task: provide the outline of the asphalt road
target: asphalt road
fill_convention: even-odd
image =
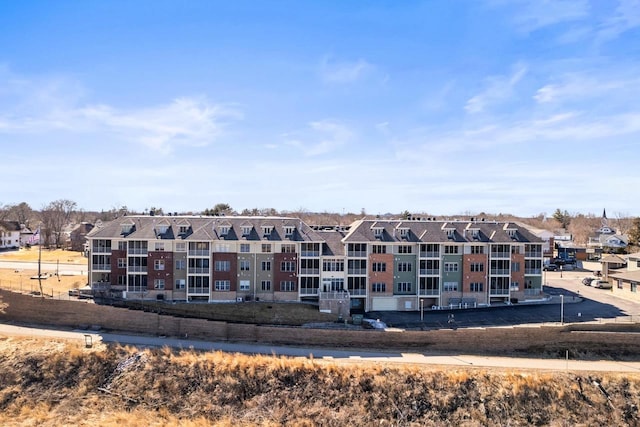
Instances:
[[[334,361],[340,363],[392,363],[443,366],[459,366],[510,369],[532,369],[562,371],[599,371],[640,373],[640,362],[590,361],[559,359],[541,359],[496,357],[450,354],[403,353],[395,352],[360,351],[279,346],[272,346],[260,344],[216,342],[135,335],[116,334],[37,328],[0,324],[0,335],[11,336],[32,336],[78,340],[84,343],[90,338],[92,346],[100,342],[158,348],[166,347],[207,351],[220,351],[232,353],[274,355],[281,356],[311,358],[315,360]]]

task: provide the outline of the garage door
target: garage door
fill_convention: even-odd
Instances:
[[[397,299],[393,297],[374,297],[372,300],[372,306],[371,311],[397,311]]]

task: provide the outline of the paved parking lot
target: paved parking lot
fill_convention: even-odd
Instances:
[[[444,310],[425,310],[423,321],[420,312],[369,312],[366,317],[380,319],[389,326],[407,329],[428,329],[507,326],[530,324],[560,324],[562,315],[564,323],[599,321],[628,321],[629,318],[640,321],[640,303],[619,297],[609,290],[591,288],[581,283],[582,278],[590,275],[591,271],[573,271],[569,272],[545,272],[546,284],[543,292],[552,297],[550,302],[542,304],[531,304],[495,305],[488,308]]]

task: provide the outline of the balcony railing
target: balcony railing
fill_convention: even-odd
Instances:
[[[525,289],[524,292],[525,295],[530,296],[538,295],[542,292],[540,291],[542,290],[535,288],[531,289]]]
[[[350,295],[361,296],[366,295],[366,289],[350,289],[348,290],[350,294]]]
[[[491,258],[510,258],[510,252],[506,251],[499,251],[493,252],[492,250],[491,254]]]
[[[439,289],[419,289],[419,295],[424,296],[437,296],[440,294]]]
[[[422,275],[439,275],[440,270],[438,269],[420,269],[419,274]]]
[[[148,249],[146,248],[131,248],[128,250],[128,254],[131,255],[136,255],[134,254],[141,255],[147,255],[148,253]]]
[[[528,251],[530,252],[525,252],[525,257],[528,258],[538,258],[542,257],[542,252],[532,252]]]
[[[147,266],[129,266],[128,269],[129,272],[144,272],[146,273],[148,269]]]
[[[188,274],[209,274],[209,268],[205,267],[189,267],[188,270]]]
[[[111,265],[109,264],[92,264],[92,270],[95,271],[97,270],[110,271],[111,267]]]
[[[365,257],[367,256],[367,252],[365,251],[348,251],[348,257]]]
[[[366,275],[367,273],[367,269],[365,268],[352,268],[348,269],[348,274],[353,275]]]
[[[300,253],[301,257],[318,257],[320,256],[320,252],[318,251],[301,251]]]
[[[509,287],[504,287],[500,288],[491,288],[490,291],[489,295],[492,296],[507,296],[510,294]]]
[[[440,257],[440,253],[436,251],[429,251],[425,252],[421,252],[420,255],[421,258],[438,258]]]
[[[194,286],[188,286],[187,290],[188,294],[193,295],[208,295],[209,293],[209,287],[205,287],[199,286],[198,287]]]
[[[509,269],[503,269],[493,268],[490,270],[490,274],[493,275],[509,275],[510,271]]]
[[[528,275],[537,275],[541,274],[541,269],[539,268],[529,268],[525,269],[525,274]]]
[[[96,247],[92,247],[92,252],[93,254],[106,253],[111,253],[111,251],[112,251],[110,246],[108,247],[102,247],[94,246]]]
[[[209,250],[189,250],[188,253],[189,256],[209,256]]]
[[[318,275],[320,271],[320,269],[318,268],[301,268],[300,270],[300,274],[311,275]]]
[[[318,295],[319,291],[319,288],[317,287],[301,287],[300,290],[300,295]]]

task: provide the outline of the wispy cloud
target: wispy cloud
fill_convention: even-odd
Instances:
[[[349,83],[357,81],[365,76],[367,72],[371,71],[374,67],[362,58],[355,61],[347,62],[332,61],[330,57],[326,56],[322,60],[320,68],[320,74],[323,81],[331,83]]]
[[[5,80],[0,83],[0,92],[10,96],[13,101],[0,104],[0,132],[13,134],[26,133],[34,134],[55,131],[82,133],[107,133],[123,140],[140,143],[160,152],[167,153],[171,151],[178,145],[187,145],[196,146],[209,144],[219,137],[226,123],[231,120],[238,120],[243,116],[236,109],[221,105],[212,104],[205,97],[181,97],[166,104],[134,109],[121,109],[103,104],[94,104],[83,102],[85,92],[79,84],[67,79],[35,79],[19,78],[4,71]]]
[[[542,104],[561,103],[565,102],[606,96],[610,102],[616,99],[616,95],[622,97],[626,97],[630,95],[634,97],[640,92],[640,78],[616,75],[612,75],[608,69],[606,73],[594,73],[590,74],[578,73],[568,73],[560,77],[557,82],[548,84],[538,89],[533,97],[538,103]]]
[[[486,88],[480,93],[474,96],[468,100],[465,106],[465,110],[470,114],[480,113],[490,106],[504,101],[508,99],[512,96],[514,87],[524,77],[527,72],[527,67],[520,63],[515,65],[512,73],[507,76],[493,76],[486,79]]]
[[[297,148],[301,150],[305,156],[316,156],[332,152],[341,147],[353,139],[354,135],[353,131],[345,125],[333,120],[327,120],[329,119],[311,122],[306,130],[285,135],[286,140],[286,144]]]
[[[518,31],[528,33],[542,28],[560,23],[575,21],[582,19],[588,16],[589,12],[589,5],[588,0],[492,0],[488,2],[491,6],[514,8],[512,22]]]
[[[620,0],[617,8],[612,16],[604,20],[598,29],[596,38],[598,42],[604,42],[615,39],[621,34],[636,27],[640,26],[640,0]]]

